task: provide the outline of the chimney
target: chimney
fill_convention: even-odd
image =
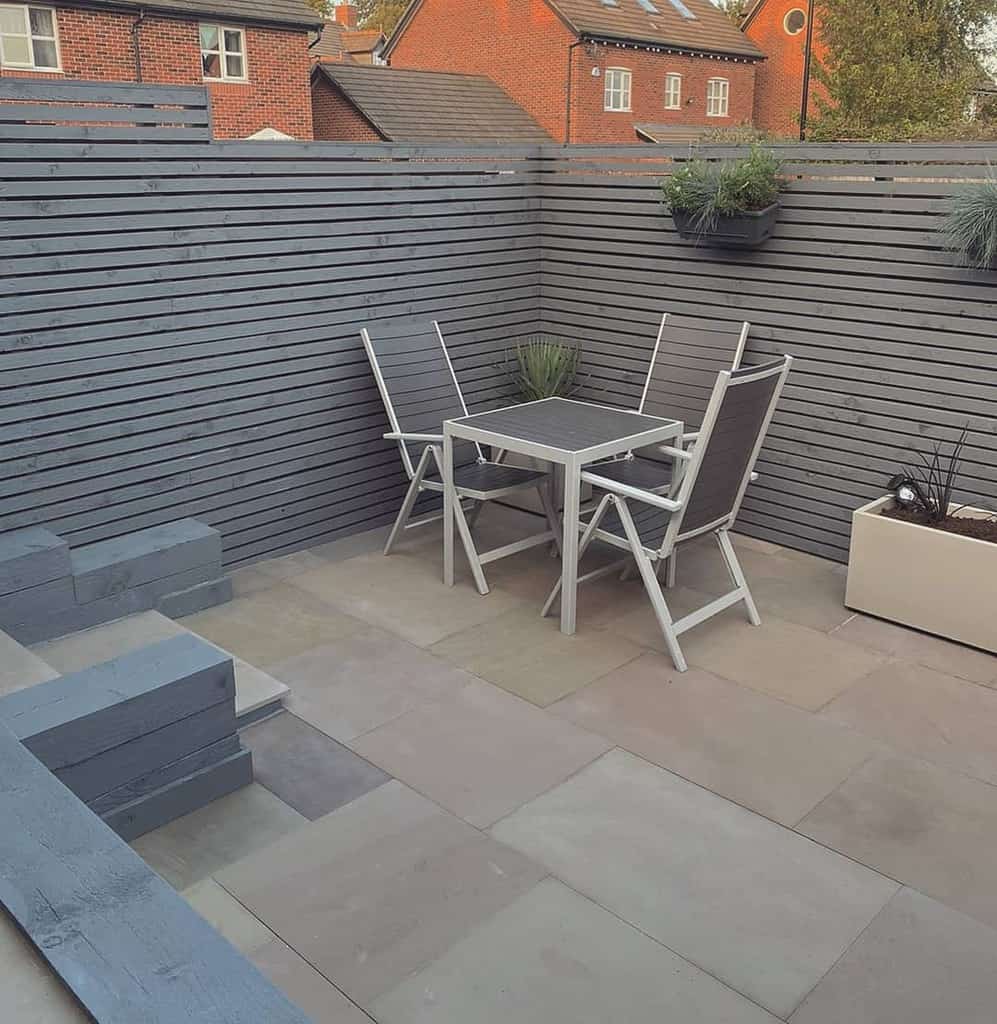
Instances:
[[[358,16],[358,9],[353,3],[336,3],[332,10],[333,20],[349,30],[354,30],[357,28]]]

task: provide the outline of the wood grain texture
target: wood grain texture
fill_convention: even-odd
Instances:
[[[183,1024],[192,1020],[214,1024],[307,1024],[307,1019],[108,827],[59,783],[7,728],[0,723],[0,814],[6,826],[0,830],[0,902],[90,1015],[101,1024],[132,1024],[140,1020],[156,1024]]]

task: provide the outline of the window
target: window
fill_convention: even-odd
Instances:
[[[801,33],[806,24],[806,13],[801,9],[793,9],[788,12],[784,19],[784,29],[786,33],[792,36]]]
[[[714,78],[707,81],[707,116],[716,117],[728,117],[729,85],[729,80],[720,78]]]
[[[668,73],[665,78],[665,86],[664,105],[666,109],[681,109],[681,88],[682,76],[677,73]]]
[[[631,104],[631,84],[632,76],[630,70],[619,68],[607,68],[605,78],[604,109],[608,111],[626,112],[630,110]]]
[[[18,5],[0,4],[0,65],[16,68],[50,70],[59,70],[59,60],[55,12],[51,8]]]
[[[240,29],[210,24],[200,24],[200,40],[202,57],[203,77],[210,80],[227,80],[246,81],[245,37],[244,32]]]
[[[682,0],[671,0],[671,4],[683,18],[690,20],[696,20],[696,16],[686,5]]]

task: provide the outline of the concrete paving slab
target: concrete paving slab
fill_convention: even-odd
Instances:
[[[899,888],[897,884],[786,829],[628,753],[615,750],[497,824],[491,833],[541,863],[559,878],[776,1015],[788,1015]]]
[[[186,889],[307,823],[307,819],[261,785],[252,784],[136,839],[131,845],[153,869],[177,889]]]
[[[997,927],[997,862],[992,854],[997,845],[997,787],[919,760],[897,756],[875,758],[864,765],[798,824],[799,831],[990,925]]]
[[[512,595],[498,589],[482,597],[469,584],[445,587],[436,567],[428,562],[403,553],[386,556],[372,552],[293,577],[293,585],[349,614],[395,634],[419,646],[428,646],[451,634],[499,616],[520,603]]]
[[[0,1020],[12,1024],[87,1024],[92,1018],[82,1008],[4,910],[0,909]]]
[[[255,779],[302,815],[313,820],[387,782],[390,776],[289,712],[284,712],[241,731],[243,745],[252,751]]]
[[[181,893],[193,908],[242,953],[301,1009],[308,1015],[313,1024],[370,1024],[370,1018],[283,942],[213,879],[206,879]]]
[[[855,614],[833,633],[835,638],[949,674],[991,686],[997,687],[997,657],[989,653],[882,620],[859,614]]]
[[[566,636],[560,632],[556,617],[540,618],[536,608],[525,607],[512,610],[499,617],[449,636],[431,647],[433,653],[541,707],[546,706],[640,655],[644,650],[617,633],[581,624],[576,635]]]
[[[0,695],[13,692],[54,678],[60,673],[31,650],[23,646],[7,634],[0,630]]]
[[[484,827],[571,775],[611,747],[610,741],[550,715],[488,683],[477,681],[462,689],[454,698],[423,706],[350,743],[358,753],[474,825]]]
[[[555,879],[546,879],[452,946],[441,958],[374,1002],[372,1012],[381,1024],[535,1024],[627,1024],[674,1021],[683,1024],[775,1024],[777,1019]]]
[[[997,931],[907,887],[900,891],[790,1018],[791,1024],[840,1024],[854,1022],[864,1024],[992,1024],[997,1006]]]
[[[393,780],[221,872],[217,880],[304,958],[360,1005],[365,1005],[444,953],[470,930],[528,890],[544,876],[543,869],[446,812],[400,783]]]
[[[678,674],[668,657],[649,652],[552,706],[549,710],[609,739],[617,745],[781,823],[792,826],[880,747],[876,742],[796,708],[696,668]]]
[[[329,645],[321,646],[271,665],[271,673],[293,689],[286,705],[296,714],[335,739],[346,742],[428,702],[454,696],[474,678],[469,673],[389,632],[369,625]]]
[[[907,662],[893,661],[876,670],[829,704],[820,714],[881,740],[896,749],[997,784],[997,690]]]
[[[310,594],[281,583],[271,588],[179,620],[183,626],[264,671],[271,664],[321,645],[330,643],[363,627],[356,618]]]

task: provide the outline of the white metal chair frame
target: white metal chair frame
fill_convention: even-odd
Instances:
[[[666,445],[663,450],[681,465],[674,498],[638,489],[598,476],[598,466],[582,473],[582,479],[606,492],[587,523],[580,524],[579,564],[588,546],[596,539],[628,552],[627,558],[578,577],[578,584],[618,571],[622,564],[635,561],[673,661],[678,671],[686,671],[687,664],[678,641],[678,636],[736,603],[743,601],[751,624],[760,625],[761,620],[728,533],[736,519],[755,464],[793,360],[788,355],[777,362],[737,371],[720,371],[697,439],[690,450]],[[732,388],[779,374],[731,507],[715,520],[683,533],[683,520],[725,398]],[[661,567],[673,554],[677,544],[708,533],[714,533],[734,589],[677,620],[672,619],[658,576]],[[664,535],[657,549],[644,546],[630,508],[631,500],[670,513]],[[618,515],[626,538],[598,527],[611,507]],[[559,597],[560,583],[556,584],[541,612],[546,617]]]
[[[669,315],[666,311],[662,316],[652,351],[639,402],[636,411],[643,414],[664,334]],[[740,369],[751,324],[743,320],[731,366],[734,371]],[[699,430],[684,433],[682,439],[682,447],[686,448],[698,438]],[[673,487],[669,483],[655,489],[655,493],[668,493]],[[628,452],[620,458],[631,459],[637,457],[634,452]],[[669,455],[671,448],[659,448],[660,453]]]
[[[459,485],[454,488],[457,499],[454,503],[457,527],[479,594],[490,593],[482,565],[552,541],[560,549],[560,531],[558,517],[549,492],[549,474],[544,474],[538,483],[527,481],[484,490]],[[413,509],[420,494],[427,491],[442,494],[444,490],[443,433],[409,433],[402,430],[367,327],[361,330],[362,340],[392,429],[382,436],[397,443],[410,484],[382,552],[387,556],[405,530],[425,525],[442,519],[442,512],[411,520]],[[484,503],[527,489],[537,489],[548,524],[548,530],[482,553],[477,552],[471,532]],[[464,415],[468,415],[468,409],[438,322],[432,322]],[[406,442],[426,443],[415,466]],[[485,458],[479,445],[474,441],[478,465],[501,465]],[[426,476],[435,464],[438,478]],[[466,499],[474,503],[470,509],[465,510],[463,503]]]

